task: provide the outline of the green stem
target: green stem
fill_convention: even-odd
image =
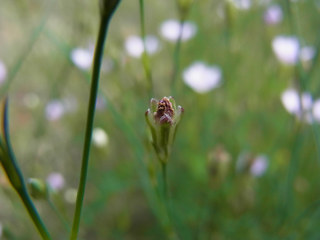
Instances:
[[[145,73],[148,83],[149,94],[149,98],[151,98],[153,94],[153,85],[151,69],[150,65],[150,61],[149,56],[147,52],[146,40],[145,37],[146,37],[145,33],[145,29],[144,10],[144,0],[139,0],[140,10],[140,21],[141,37],[143,42],[144,50],[142,57],[142,61]]]
[[[25,189],[23,187],[23,189],[19,191],[17,190],[18,193],[23,203],[39,232],[42,237],[43,240],[51,240],[51,239],[50,235],[40,217],[30,197]]]
[[[167,172],[166,163],[161,163],[162,169],[163,186],[163,192],[165,200],[166,201],[168,200],[167,187]]]
[[[89,102],[87,120],[85,138],[83,152],[81,171],[80,180],[77,197],[76,205],[73,222],[71,235],[69,240],[76,240],[79,230],[80,219],[84,196],[87,177],[89,158],[90,149],[92,134],[94,118],[95,111],[95,107],[97,95],[99,82],[100,69],[102,61],[104,45],[107,33],[110,16],[102,14],[101,16],[99,32],[95,51],[93,65],[93,69],[91,85]]]

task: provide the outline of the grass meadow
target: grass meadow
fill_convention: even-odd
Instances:
[[[320,1],[316,0],[193,0],[144,0],[122,0],[110,21],[101,68],[100,80],[93,127],[87,181],[80,224],[79,240],[132,239],[229,240],[247,240],[320,239],[320,71],[318,54],[320,45]],[[22,1],[0,0],[0,102],[8,96],[8,112],[6,116],[1,106],[1,120],[8,118],[9,126],[6,131],[10,133],[12,148],[37,210],[53,239],[69,239],[76,203],[84,145],[94,51],[99,29],[99,1],[26,0]],[[154,149],[145,116],[151,97],[160,100],[165,96],[172,96],[184,109],[166,165],[166,176]],[[12,188],[4,169],[0,168],[0,239],[9,240],[42,239],[16,191]],[[36,180],[40,193],[32,193],[32,180]]]

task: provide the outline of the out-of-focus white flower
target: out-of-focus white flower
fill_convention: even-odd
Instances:
[[[281,100],[286,110],[297,117],[301,120],[301,119],[309,123],[313,122],[312,121],[312,117],[311,112],[313,106],[313,102],[311,94],[307,92],[302,93],[300,98],[298,91],[292,88],[289,88],[284,91],[281,96]]]
[[[251,0],[231,0],[231,4],[232,2],[233,4],[237,9],[242,10],[246,10],[250,9],[252,4]]]
[[[285,90],[282,94],[281,99],[284,106],[289,113],[297,115],[301,115],[302,109],[306,111],[306,110],[310,110],[312,107],[312,98],[311,94],[306,92],[301,94],[301,101],[298,91],[292,88],[290,88]]]
[[[77,194],[77,189],[71,188],[70,188],[66,190],[64,194],[64,197],[66,201],[67,202],[71,204],[74,204],[76,202]]]
[[[23,101],[24,105],[29,108],[32,109],[36,108],[40,104],[40,100],[38,95],[34,93],[29,93],[24,96]]]
[[[252,164],[251,163],[250,172],[251,174],[256,177],[259,177],[263,175],[267,169],[268,165],[268,160],[267,156],[263,155],[258,155],[254,160]]]
[[[221,83],[222,75],[221,69],[217,66],[213,65],[214,66],[210,66],[202,62],[195,62],[185,70],[183,72],[183,78],[185,83],[195,91],[199,93],[204,93],[208,92],[213,89],[218,87]]]
[[[4,83],[6,79],[7,75],[7,69],[4,63],[0,60],[0,85]]]
[[[144,46],[143,41],[140,36],[133,35],[129,37],[128,37],[125,42],[125,48],[129,55],[136,58],[140,58],[144,51]],[[146,49],[147,53],[151,55],[157,52],[160,48],[160,44],[158,38],[154,36],[150,35],[148,37],[147,35],[145,39]]]
[[[55,172],[53,173],[51,173],[47,178],[47,182],[51,189],[57,191],[61,190],[64,186],[65,184],[65,180],[62,174]]]
[[[283,18],[283,13],[282,8],[278,5],[270,5],[272,6],[268,7],[264,14],[264,20],[266,24],[271,24],[269,25],[276,24],[277,24],[281,22]]]
[[[297,38],[293,36],[287,36],[279,35],[281,36],[277,36],[273,39],[272,46],[274,52],[279,61],[287,65],[295,65],[297,62],[299,57],[299,53],[300,47],[298,38]]]
[[[313,107],[313,111],[312,109],[314,119],[319,122],[320,122],[320,99],[318,99],[314,102]]]
[[[91,67],[93,59],[93,53],[94,55],[93,49],[80,48],[76,48],[71,51],[71,56],[70,56],[73,63],[79,68],[83,70],[87,70]]]
[[[314,47],[310,46],[305,46],[301,48],[300,53],[300,57],[301,61],[307,62],[312,60],[314,57],[316,53],[316,49]]]
[[[95,128],[93,131],[92,136],[93,144],[98,147],[104,147],[108,145],[109,139],[107,133],[101,128]]]
[[[65,111],[65,109],[63,103],[59,100],[55,99],[57,100],[53,100],[48,103],[45,110],[46,118],[50,121],[54,121],[59,119],[64,115]]]
[[[162,23],[160,28],[160,32],[163,37],[169,41],[174,42],[179,38],[179,37],[181,33],[181,39],[182,41],[186,41],[190,39],[195,35],[197,31],[197,27],[196,26],[193,22],[187,21],[182,25],[181,25],[179,21],[174,19],[169,19],[171,20],[167,20]]]

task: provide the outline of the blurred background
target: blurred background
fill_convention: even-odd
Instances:
[[[165,211],[157,193],[161,184],[160,165],[149,142],[144,116],[151,96],[158,99],[172,95],[185,110],[168,164],[168,181],[171,222],[179,239],[319,239],[320,209],[320,131],[320,72],[318,54],[320,39],[320,0],[289,0],[283,1],[261,0],[199,0],[145,1],[145,44],[149,58],[143,57],[144,45],[141,37],[139,1],[123,0],[110,24],[101,73],[100,89],[95,120],[88,178],[79,239],[169,239],[166,229]],[[0,0],[0,94],[9,96],[9,115],[12,144],[25,179],[36,178],[50,185],[50,200],[35,199],[35,203],[54,239],[68,239],[68,227],[72,221],[79,178],[90,84],[91,64],[99,23],[98,1]],[[11,187],[2,168],[0,174],[0,239],[41,239],[18,196]],[[145,72],[145,66],[150,66],[153,85],[151,90]]]

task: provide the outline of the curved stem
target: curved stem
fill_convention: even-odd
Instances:
[[[94,118],[95,111],[95,107],[97,95],[99,82],[100,69],[102,61],[104,45],[107,33],[110,16],[102,14],[101,16],[99,32],[94,56],[92,77],[87,119],[85,138],[83,151],[81,171],[80,180],[77,197],[76,205],[73,222],[71,235],[69,240],[76,240],[78,235],[81,213],[83,202],[84,196],[87,177],[89,158],[90,149],[92,134]]]
[[[22,191],[17,191],[21,199],[29,214],[37,228],[43,240],[51,240],[51,239],[50,235],[40,217],[29,195],[25,189],[20,190]]]

